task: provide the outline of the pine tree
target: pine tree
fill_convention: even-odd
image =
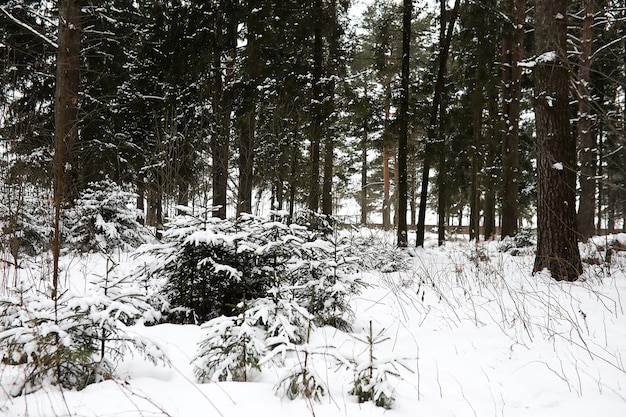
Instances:
[[[576,141],[571,133],[569,103],[569,95],[570,75],[567,63],[567,0],[550,0],[537,3],[535,13],[535,49],[537,58],[533,71],[535,86],[535,112],[538,146],[538,201],[537,212],[538,242],[534,268],[535,272],[547,269],[554,279],[572,281],[577,279],[583,271],[578,246],[575,212],[576,184]]]

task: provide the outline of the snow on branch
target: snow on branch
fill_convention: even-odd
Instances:
[[[41,39],[55,48],[58,48],[58,44],[52,40],[40,33],[32,27],[16,18],[10,13],[6,10],[5,6],[0,6],[0,10],[15,23],[21,26],[35,35]]]

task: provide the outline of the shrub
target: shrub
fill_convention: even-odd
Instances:
[[[159,317],[146,302],[141,290],[126,278],[104,279],[97,281],[88,294],[77,294],[68,291],[59,295],[56,300],[33,292],[27,292],[10,297],[0,299],[0,355],[4,364],[23,367],[23,379],[14,383],[12,394],[17,395],[37,389],[46,381],[68,388],[81,389],[94,382],[114,377],[116,363],[121,360],[131,346],[152,361],[167,361],[160,349],[149,340],[130,333],[128,326],[138,320],[153,321]]]
[[[315,315],[320,322],[341,323],[341,316],[348,311],[347,297],[358,288],[358,281],[349,277],[349,259],[342,255],[340,246],[329,237],[315,238],[315,234],[302,226],[285,224],[285,219],[274,215],[279,221],[246,215],[234,220],[205,219],[187,214],[175,218],[164,232],[164,244],[145,246],[142,252],[151,254],[157,261],[146,270],[149,275],[165,277],[163,291],[169,306],[168,320],[178,322],[203,322],[222,315],[231,316],[239,314],[235,306],[242,302],[249,306],[254,299],[269,298],[272,291],[289,293],[292,300]]]
[[[66,211],[65,222],[68,226],[68,235],[67,239],[73,249],[82,253],[91,251],[109,253],[118,248],[124,250],[134,249],[147,242],[148,230],[137,220],[144,214],[139,210],[132,208],[135,194],[125,191],[118,185],[110,180],[103,180],[91,184],[82,192],[72,208]]]

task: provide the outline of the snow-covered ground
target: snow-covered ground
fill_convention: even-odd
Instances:
[[[358,273],[369,286],[351,300],[355,314],[352,332],[347,333],[328,327],[315,330],[308,347],[319,352],[310,359],[327,391],[319,403],[302,399],[291,400],[277,396],[274,388],[287,369],[267,366],[249,382],[196,383],[192,361],[204,331],[197,325],[135,325],[131,330],[152,339],[164,349],[172,365],[154,365],[137,356],[128,356],[116,369],[120,378],[94,384],[81,391],[62,390],[52,385],[25,396],[11,397],[7,391],[14,376],[12,367],[0,364],[0,416],[174,416],[178,417],[213,416],[378,416],[416,417],[489,416],[575,417],[580,416],[624,417],[626,412],[626,252],[614,253],[611,264],[587,265],[584,277],[575,283],[555,282],[544,274],[531,275],[533,257],[529,250],[516,256],[498,251],[498,242],[472,244],[459,239],[437,249],[434,239],[427,242],[426,249],[416,251],[408,269],[397,272],[369,271]],[[370,348],[365,342],[371,325],[373,336],[379,335],[373,353],[379,363],[395,363],[400,378],[390,380],[396,400],[389,411],[370,402],[361,404],[349,393],[355,372],[337,363],[336,356],[367,360]],[[104,273],[105,263],[100,255],[73,256],[63,258],[64,275],[63,284],[79,290],[87,288],[86,281]],[[583,256],[605,255],[601,238],[582,248]],[[46,275],[44,264],[22,273],[23,279],[36,280]],[[121,274],[133,267],[131,258],[124,255],[116,273]],[[289,366],[298,366],[299,357],[295,354]],[[4,276],[4,286],[14,277]],[[386,237],[391,246],[393,239],[391,234]]]

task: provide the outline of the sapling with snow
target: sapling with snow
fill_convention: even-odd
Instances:
[[[58,294],[56,299],[30,291],[0,299],[0,352],[5,363],[23,368],[23,378],[14,382],[11,394],[17,395],[38,389],[47,381],[68,388],[81,389],[92,383],[115,377],[115,365],[124,358],[131,348],[153,362],[169,362],[156,343],[134,333],[129,326],[138,321],[155,321],[159,316],[145,300],[141,289],[126,277],[109,277],[112,279],[96,281],[86,294],[67,291]]]
[[[124,190],[117,184],[110,180],[103,180],[91,184],[83,190],[71,209],[65,210],[65,222],[68,226],[67,239],[71,247],[78,252],[96,252],[111,253],[115,249],[132,250],[147,242],[148,230],[137,220],[144,214],[133,207],[133,202],[136,198],[135,194]]]
[[[260,362],[265,350],[265,332],[256,323],[256,318],[240,306],[243,311],[236,317],[219,316],[201,325],[206,335],[199,344],[199,351],[194,361],[196,365],[195,372],[197,378],[200,382],[217,381],[248,381],[255,372],[261,372]]]
[[[378,360],[374,354],[375,346],[381,344],[390,338],[384,336],[384,329],[374,336],[371,320],[369,326],[369,333],[365,339],[356,339],[366,345],[368,352],[364,355],[358,355],[350,359],[354,370],[354,378],[350,394],[355,395],[360,403],[370,401],[374,402],[377,406],[389,409],[395,400],[393,380],[400,380],[399,365],[407,369],[400,361],[394,359],[384,360]]]

